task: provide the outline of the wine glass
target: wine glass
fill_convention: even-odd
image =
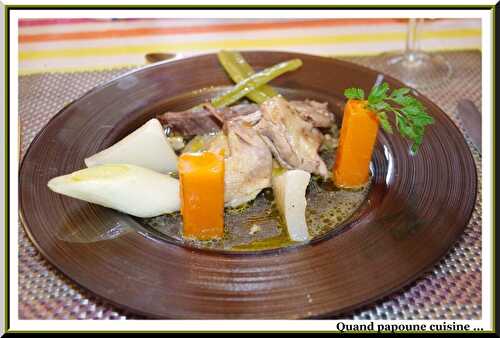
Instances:
[[[449,62],[442,55],[435,53],[428,53],[421,50],[418,45],[419,25],[423,19],[410,18],[407,25],[406,48],[402,53],[390,54],[387,57],[387,71],[392,74],[407,85],[419,89],[433,86],[442,83],[451,77],[452,72],[452,68]]]

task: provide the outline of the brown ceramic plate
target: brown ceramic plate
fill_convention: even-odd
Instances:
[[[213,54],[158,64],[127,74],[93,90],[68,106],[54,117],[31,144],[20,169],[20,213],[23,224],[31,239],[46,258],[67,276],[83,287],[126,309],[149,316],[165,318],[289,318],[322,317],[343,313],[393,292],[414,280],[442,257],[461,234],[472,213],[476,194],[476,172],[472,156],[461,134],[451,121],[435,104],[415,92],[437,122],[428,129],[425,140],[417,156],[410,156],[408,143],[397,136],[380,133],[373,160],[373,183],[366,202],[349,220],[336,229],[306,245],[254,253],[238,253],[195,249],[164,240],[147,231],[136,219],[124,214],[52,193],[46,185],[49,178],[84,168],[84,158],[112,144],[162,110],[181,110],[192,106],[221,88],[199,91],[204,88],[232,84]],[[340,119],[344,88],[353,86],[370,89],[379,73],[350,63],[316,56],[277,52],[248,52],[243,55],[256,70],[293,58],[303,59],[303,68],[280,77],[271,84],[290,98],[310,98],[327,101]],[[391,87],[401,87],[401,82],[385,77]]]

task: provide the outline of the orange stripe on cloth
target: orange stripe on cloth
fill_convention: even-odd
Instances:
[[[192,34],[207,33],[228,32],[258,30],[277,29],[302,28],[365,24],[401,24],[400,20],[394,19],[321,19],[319,20],[303,20],[279,22],[259,22],[249,23],[219,24],[203,26],[181,27],[147,28],[125,29],[114,29],[98,31],[89,31],[62,33],[23,35],[19,35],[19,43],[72,40],[118,38],[151,35],[178,34]]]

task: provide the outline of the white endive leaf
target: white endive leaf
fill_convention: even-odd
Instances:
[[[70,174],[53,178],[48,183],[48,187],[53,191],[68,196],[121,211],[128,214],[140,217],[152,217],[180,210],[179,181],[169,176],[144,168],[132,165],[122,164],[110,164],[97,166],[77,171]]]
[[[89,167],[104,164],[117,164],[119,163],[136,165],[162,173],[177,172],[177,156],[171,146],[165,134],[160,122],[156,119],[152,119],[118,142],[106,149],[85,159],[85,164]]]

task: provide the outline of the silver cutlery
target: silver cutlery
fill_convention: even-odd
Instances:
[[[457,107],[457,111],[459,116],[468,135],[479,152],[481,152],[481,114],[475,105],[471,100],[463,99],[458,101]]]

